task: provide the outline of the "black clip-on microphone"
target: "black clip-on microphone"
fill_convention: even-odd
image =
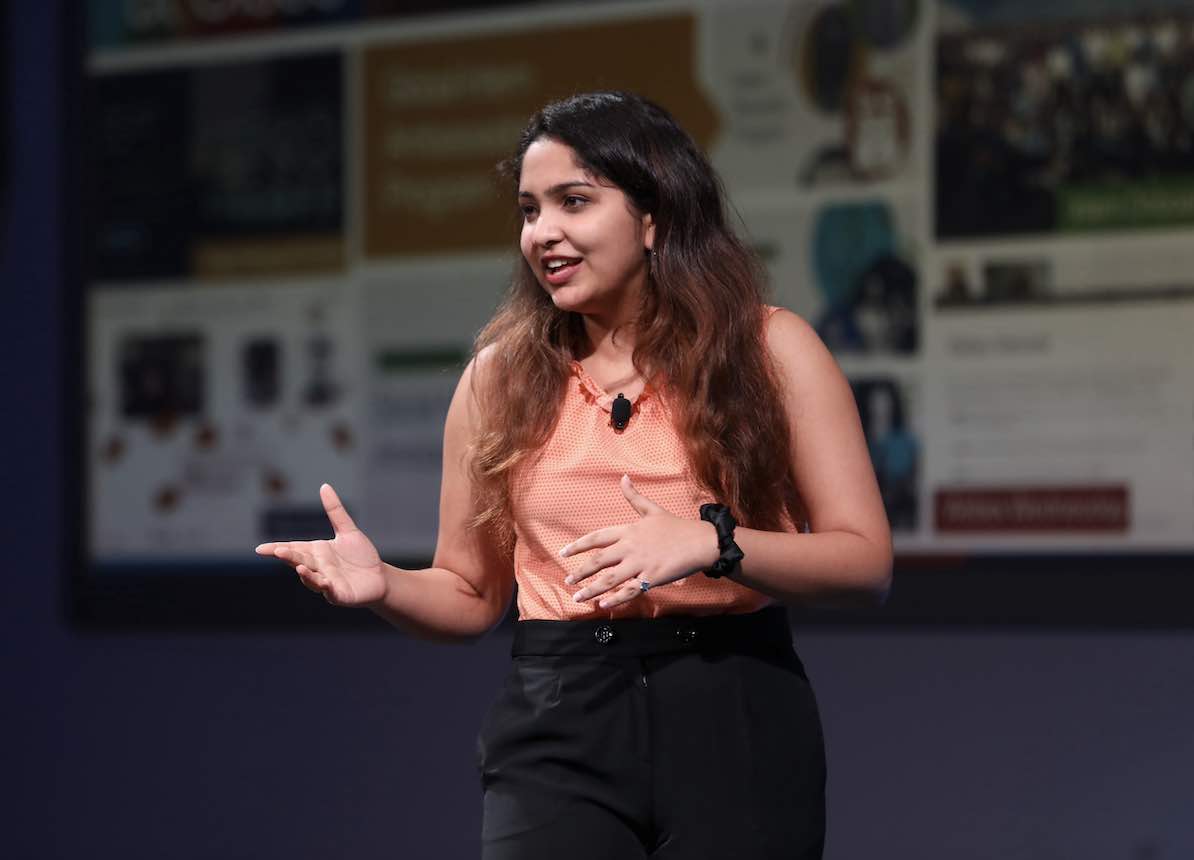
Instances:
[[[611,405],[611,423],[615,430],[621,431],[625,429],[628,423],[632,413],[632,403],[620,392]]]

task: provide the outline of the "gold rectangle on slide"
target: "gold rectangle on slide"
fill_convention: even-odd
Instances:
[[[266,237],[243,239],[208,239],[196,243],[192,251],[192,271],[198,278],[228,278],[244,276],[317,274],[343,271],[347,262],[343,237],[338,234],[319,234],[307,236]]]
[[[514,247],[518,230],[513,192],[496,175],[495,164],[512,153],[529,115],[548,101],[577,92],[601,89],[623,89],[637,92],[665,106],[704,147],[712,139],[717,125],[713,110],[695,82],[695,22],[689,13],[599,22],[514,32],[444,38],[374,47],[365,52],[364,248],[366,256],[381,257]]]

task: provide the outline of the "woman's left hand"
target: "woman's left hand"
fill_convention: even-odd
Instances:
[[[641,582],[645,581],[652,587],[664,585],[710,567],[719,556],[716,530],[710,522],[676,517],[637,491],[627,475],[622,475],[621,489],[626,499],[641,517],[635,522],[600,529],[589,533],[562,548],[559,555],[567,557],[590,550],[596,549],[581,568],[564,579],[569,584],[590,580],[573,598],[579,602],[604,595],[597,605],[603,608],[610,608],[632,600],[643,593]]]

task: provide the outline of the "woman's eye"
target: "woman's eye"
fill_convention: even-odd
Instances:
[[[525,205],[520,207],[519,207],[522,217],[526,220],[532,220],[537,211],[535,206]]]
[[[577,208],[587,202],[583,197],[573,195],[565,196],[564,201],[563,201],[565,208]]]

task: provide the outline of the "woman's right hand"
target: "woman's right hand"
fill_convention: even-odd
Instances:
[[[331,486],[325,483],[320,488],[320,497],[333,529],[334,537],[330,540],[275,542],[264,543],[256,547],[256,554],[279,558],[295,569],[305,587],[322,594],[332,604],[351,607],[367,606],[382,599],[387,589],[383,563],[373,543],[354,523]]]

